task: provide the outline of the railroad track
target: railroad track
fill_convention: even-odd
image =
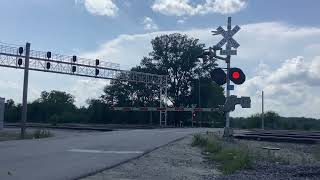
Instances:
[[[320,132],[318,131],[299,131],[279,130],[255,130],[253,131],[240,133],[236,133],[235,132],[234,137],[238,139],[260,140],[268,141],[285,142],[306,143],[320,143]]]

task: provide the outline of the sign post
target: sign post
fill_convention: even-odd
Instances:
[[[5,104],[5,99],[0,97],[0,130],[2,130],[4,126],[4,118]]]
[[[231,56],[233,55],[237,55],[237,50],[236,50],[240,45],[237,41],[233,39],[233,37],[240,29],[241,28],[237,25],[233,28],[231,28],[231,17],[228,17],[227,30],[224,30],[223,27],[219,26],[216,30],[217,31],[213,31],[214,35],[219,35],[219,34],[223,36],[223,39],[217,44],[215,46],[216,49],[221,49],[220,51],[220,55],[225,55],[227,56],[225,60],[227,64],[226,83],[226,98],[228,99],[230,96],[230,90],[234,90],[233,86],[231,89],[230,80]],[[230,127],[230,113],[226,111],[226,122],[224,132],[224,137],[228,137],[232,136],[232,131]],[[227,45],[226,46],[225,50],[221,48],[225,45]]]

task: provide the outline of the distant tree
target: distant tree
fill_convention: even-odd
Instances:
[[[29,104],[28,113],[28,118],[34,120],[32,121],[41,122],[49,122],[54,120],[54,123],[61,122],[71,122],[76,121],[76,117],[75,119],[76,113],[73,112],[75,112],[77,108],[74,104],[75,101],[74,96],[65,92],[57,91],[53,90],[55,91],[47,92],[45,91],[41,92],[40,98]]]
[[[7,122],[18,122],[20,120],[21,114],[21,107],[15,104],[14,100],[10,99],[6,101],[5,105],[4,120]]]
[[[279,129],[280,125],[280,120],[281,118],[279,114],[273,111],[269,111],[264,114],[265,123],[265,127],[267,128],[274,129]]]

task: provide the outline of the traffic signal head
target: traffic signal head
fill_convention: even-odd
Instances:
[[[217,68],[213,70],[210,73],[211,77],[216,84],[221,85],[225,84],[226,82],[226,74],[223,69],[219,68]]]
[[[229,73],[229,79],[235,84],[239,85],[244,83],[246,78],[246,77],[242,70],[238,68],[230,68]]]

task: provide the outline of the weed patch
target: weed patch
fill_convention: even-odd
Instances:
[[[196,134],[193,136],[192,143],[191,145],[194,146],[204,147],[205,146],[208,144],[208,138],[203,136],[203,135],[200,134]]]
[[[238,170],[252,168],[253,158],[250,154],[248,149],[242,146],[228,145],[222,140],[217,137],[213,136],[207,136],[199,134],[195,134],[197,135],[194,135],[192,145],[201,147],[203,151],[207,153],[207,159],[211,162],[216,162],[220,165],[221,169],[225,174],[229,174],[234,172]]]
[[[24,139],[36,139],[52,137],[54,135],[48,130],[42,129],[38,129],[31,132],[26,132]],[[16,131],[9,131],[7,132],[0,132],[0,141],[20,140],[22,139],[20,135],[20,132]]]

